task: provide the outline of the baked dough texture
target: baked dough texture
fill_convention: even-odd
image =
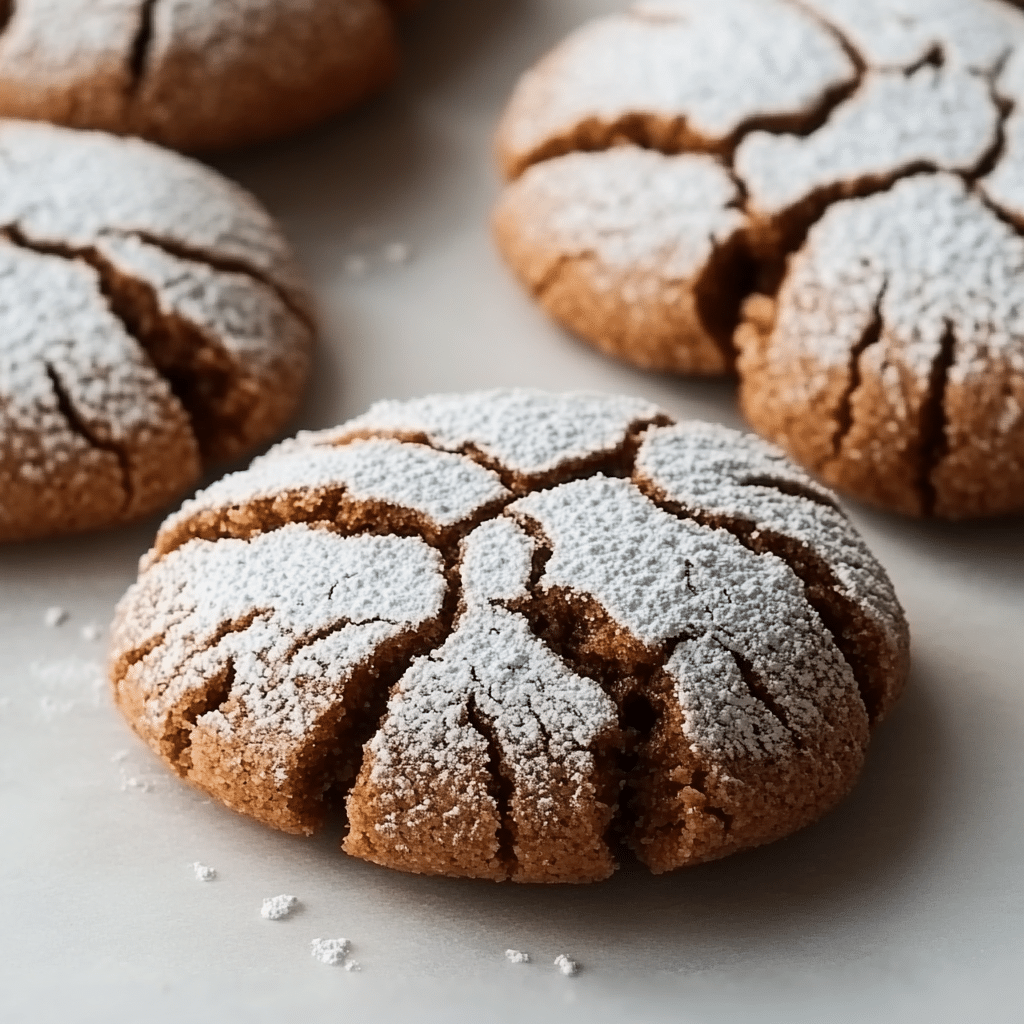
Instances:
[[[204,462],[236,457],[277,433],[293,411],[305,379],[312,335],[310,303],[289,248],[275,224],[248,194],[205,167],[146,143],[28,122],[0,121],[0,542],[100,528],[146,516],[195,486]]]
[[[959,518],[1024,510],[1024,32],[1024,15],[998,0],[641,0],[629,12],[585,24],[521,78],[497,132],[500,161],[509,180],[495,212],[496,241],[517,275],[557,321],[612,355],[657,370],[702,374],[739,373],[742,407],[752,425],[825,481],[864,500],[906,513]]]
[[[245,145],[298,130],[350,107],[391,81],[397,63],[394,12],[412,6],[397,0],[123,0],[5,0],[0,3],[0,116],[45,120],[70,126],[141,136],[184,151],[213,150]]]
[[[767,442],[700,421],[677,423],[645,401],[601,395],[506,391],[377,403],[367,414],[329,431],[301,434],[200,493],[165,521],[116,615],[109,667],[115,699],[133,728],[173,770],[230,807],[284,831],[312,834],[344,796],[348,825],[342,848],[353,856],[410,872],[525,882],[579,882],[605,879],[625,846],[656,873],[706,861],[780,838],[814,821],[847,793],[859,775],[871,731],[898,699],[908,671],[908,630],[890,582],[831,495]]]

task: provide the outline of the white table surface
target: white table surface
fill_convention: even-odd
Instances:
[[[0,549],[0,1016],[6,1021],[263,1021],[295,1019],[402,1021],[1024,1021],[1024,638],[1024,531],[1021,519],[962,526],[911,523],[854,507],[852,513],[892,575],[913,625],[915,666],[908,696],[875,739],[860,786],[837,811],[793,839],[718,863],[658,878],[632,866],[599,886],[540,888],[406,876],[346,858],[337,852],[338,826],[313,841],[277,834],[227,811],[171,777],[123,725],[107,696],[102,669],[105,639],[86,640],[83,626],[105,627],[158,520],[125,531]],[[658,401],[675,414],[738,423],[732,386],[647,376],[609,362],[550,326],[508,277],[489,243],[486,220],[497,186],[489,147],[493,122],[519,70],[586,16],[615,7],[607,0],[435,0],[407,26],[407,66],[398,88],[351,117],[300,138],[217,162],[263,199],[293,237],[319,297],[324,330],[312,390],[294,426],[321,427],[357,414],[376,398],[513,384],[637,393]],[[351,974],[311,960],[310,939],[347,936],[364,970]],[[261,898],[285,892],[301,897],[301,912],[279,923],[259,919]],[[404,267],[385,264],[381,248],[400,240],[415,253]],[[563,951],[584,965],[576,978],[562,977],[550,964]],[[189,866],[196,859],[217,868],[216,881],[197,883]],[[61,628],[44,626],[44,610],[55,604],[71,613]],[[505,962],[507,946],[531,952],[530,966]],[[345,270],[353,255],[369,259],[363,278]]]

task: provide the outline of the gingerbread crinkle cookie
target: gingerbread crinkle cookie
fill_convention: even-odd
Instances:
[[[110,662],[115,698],[134,728],[171,768],[236,810],[291,832],[319,829],[333,800],[346,799],[346,852],[382,865],[423,873],[522,881],[589,881],[609,876],[623,843],[656,872],[708,860],[781,837],[819,817],[849,790],[861,769],[869,734],[901,694],[908,668],[907,626],[888,579],[830,495],[769,444],[707,423],[676,423],[648,403],[626,398],[513,391],[386,402],[335,430],[300,435],[197,495],[166,521],[117,613]]]
[[[233,0],[229,3],[198,0],[10,0],[0,4],[0,116],[45,120],[69,126],[138,135],[180,150],[213,150],[248,144],[303,128],[347,108],[384,86],[394,74],[397,55],[393,12],[383,0]]]
[[[660,0],[585,25],[522,77],[497,132],[499,157],[509,181],[494,213],[497,243],[522,282],[556,320],[609,353],[652,369],[707,374],[738,371],[744,411],[754,426],[831,484],[865,500],[911,514],[956,518],[1024,509],[1024,436],[1016,430],[1024,344],[1018,312],[1024,293],[1011,253],[1024,216],[1024,16],[1000,0],[726,0]],[[894,321],[909,302],[923,333],[947,337],[941,360]],[[948,196],[958,186],[956,244],[949,235]],[[826,237],[830,271],[807,285],[811,265],[822,269]],[[881,227],[873,241],[853,225],[872,220]],[[935,281],[912,296],[909,290],[925,276]],[[876,281],[894,279],[881,300]]]
[[[23,122],[0,122],[0,367],[0,541],[103,527],[149,514],[194,485],[204,461],[234,457],[273,435],[291,414],[305,378],[312,333],[310,303],[289,248],[273,222],[246,193],[201,166],[141,142]]]

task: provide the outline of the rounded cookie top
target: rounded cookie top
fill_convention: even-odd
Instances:
[[[278,431],[293,409],[305,377],[312,331],[309,301],[288,246],[276,226],[248,194],[200,165],[142,142],[24,122],[0,121],[0,492],[0,541],[103,527],[149,514],[195,484],[204,460],[234,457]]]
[[[744,408],[754,426],[837,487],[902,512],[958,517],[1024,508],[1024,434],[1016,428],[1024,344],[1014,310],[1024,295],[1013,273],[975,274],[976,294],[955,281],[959,304],[978,327],[953,329],[943,365],[909,383],[896,383],[897,367],[920,361],[900,329],[890,331],[884,368],[862,352],[856,325],[813,342],[815,332],[848,300],[862,312],[863,297],[833,294],[839,287],[886,268],[909,279],[925,270],[915,254],[934,254],[936,278],[959,271],[941,261],[941,216],[899,184],[942,195],[955,175],[966,195],[957,215],[968,244],[994,233],[1017,237],[1024,217],[1024,16],[1000,0],[721,0],[658,0],[582,27],[521,79],[497,133],[500,158],[511,180],[495,211],[496,240],[515,272],[555,319],[605,351],[646,367],[692,373],[740,372]],[[838,209],[884,195],[892,199],[865,206],[894,218],[886,254],[874,243],[871,257],[833,225],[872,215]],[[815,249],[827,235],[832,276],[818,279],[814,299],[795,278],[820,261]],[[915,309],[929,322],[943,321],[948,300],[940,287],[924,290]],[[921,434],[937,431],[935,465],[918,456]],[[835,367],[837,338],[844,338],[847,396]],[[886,399],[894,388],[928,395],[903,401]],[[838,429],[845,437],[827,457],[821,453]],[[893,471],[892,449],[913,468]],[[910,479],[925,475],[915,498],[907,494]],[[897,308],[891,297],[883,303],[882,320]],[[857,422],[836,427],[847,411]],[[920,238],[917,248],[893,239]],[[981,347],[982,332],[999,340]]]
[[[615,867],[615,842],[625,842],[656,872],[711,859],[780,837],[815,819],[846,793],[860,771],[869,731],[898,698],[907,674],[908,628],[890,582],[834,500],[776,449],[750,436],[708,424],[678,423],[644,401],[589,394],[500,391],[383,403],[335,430],[302,434],[197,495],[167,520],[118,610],[110,661],[115,698],[134,728],[172,768],[231,807],[290,832],[319,828],[330,801],[345,794],[349,827],[343,849],[356,856],[409,871],[524,881],[578,881],[605,878]]]
[[[386,83],[393,74],[396,57],[393,15],[386,0],[232,0],[231,4],[188,0],[20,0],[0,5],[0,116],[45,120],[70,126],[139,135],[181,150],[209,150],[247,144],[304,127],[352,105]]]

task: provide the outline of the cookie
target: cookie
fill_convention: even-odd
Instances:
[[[184,151],[213,150],[249,144],[298,130],[350,107],[386,84],[394,75],[397,51],[393,13],[410,5],[395,0],[235,0],[224,4],[201,0],[20,0],[0,5],[0,116],[44,120],[75,127],[138,135]]]
[[[899,698],[908,670],[908,628],[890,582],[831,495],[766,442],[719,426],[673,420],[645,401],[597,395],[507,391],[385,402],[336,429],[299,435],[197,495],[166,520],[116,614],[109,665],[115,700],[134,729],[174,771],[235,810],[287,832],[312,833],[344,796],[348,823],[343,850],[371,862],[411,872],[526,882],[580,882],[607,878],[623,845],[658,873],[779,839],[816,819],[846,794],[861,770],[870,732]]]
[[[0,122],[0,540],[24,539],[104,527],[148,515],[194,486],[205,462],[236,457],[277,433],[292,413],[306,376],[312,332],[310,303],[290,250],[275,224],[248,194],[201,165],[142,142],[27,122]]]
[[[754,426],[825,481],[862,499],[910,514],[958,518],[1024,509],[1024,334],[1020,318],[1024,289],[1016,270],[1024,210],[1024,16],[999,0],[722,0],[646,0],[625,13],[584,25],[521,79],[497,132],[500,160],[509,180],[494,214],[497,243],[519,277],[556,320],[610,354],[654,370],[704,374],[739,373],[743,409]]]

